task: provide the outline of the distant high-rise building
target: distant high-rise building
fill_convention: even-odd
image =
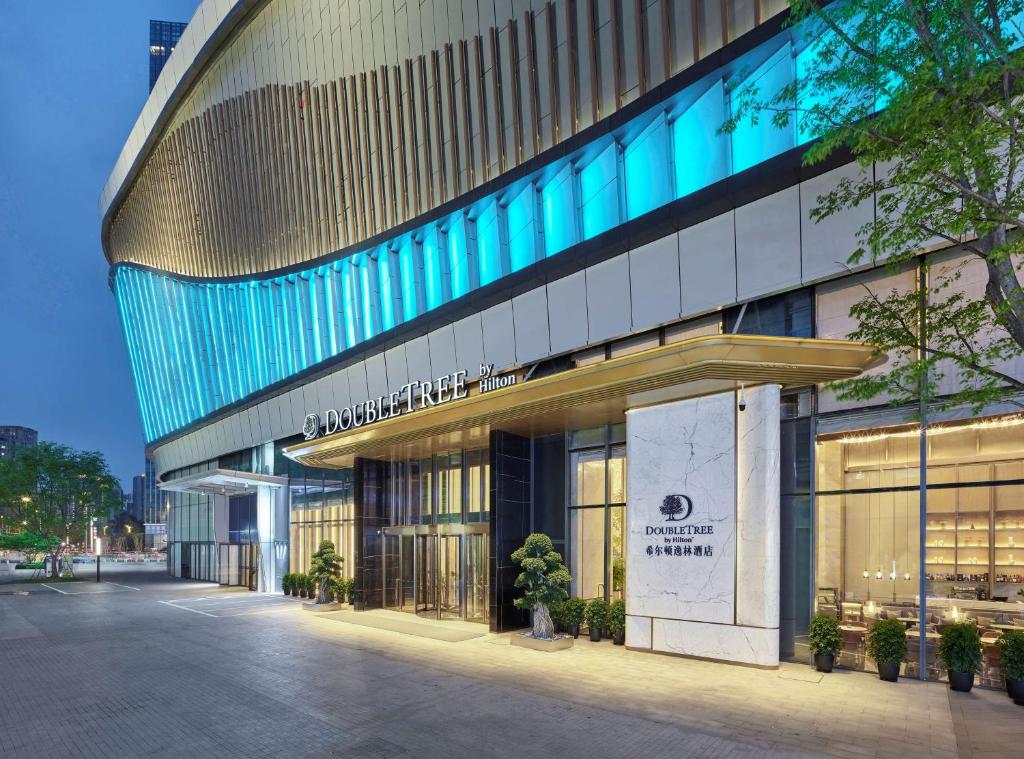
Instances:
[[[0,426],[0,458],[15,458],[19,448],[35,446],[38,441],[38,432],[34,429],[21,426],[7,425],[9,426]]]
[[[132,490],[131,505],[128,510],[131,515],[136,519],[141,522],[143,519],[145,500],[146,478],[144,474],[134,476],[132,482]]]
[[[160,506],[160,493],[157,487],[157,478],[154,464],[151,459],[146,459],[144,481],[144,498],[142,512],[142,522],[149,524],[165,522],[164,511]]]
[[[150,64],[149,87],[151,92],[163,68],[178,42],[187,25],[185,22],[178,22],[150,20]]]

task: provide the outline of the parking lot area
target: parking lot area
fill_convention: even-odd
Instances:
[[[260,614],[294,608],[297,603],[296,599],[277,594],[258,594],[241,590],[233,592],[222,592],[215,595],[188,598],[160,600],[160,602],[176,609],[216,618],[221,618]]]

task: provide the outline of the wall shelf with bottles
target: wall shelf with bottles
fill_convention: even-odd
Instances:
[[[1011,460],[976,461],[929,467],[929,482],[965,486],[930,490],[926,523],[926,567],[933,568],[926,572],[928,580],[939,583],[969,581],[987,584],[989,595],[1007,595],[997,587],[1002,584],[1024,584],[1024,485],[987,485],[992,482],[1019,481],[1024,477],[1024,462]]]

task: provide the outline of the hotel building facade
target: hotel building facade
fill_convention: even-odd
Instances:
[[[826,383],[881,368],[868,346],[848,341],[851,306],[865,290],[912,286],[918,271],[846,266],[859,228],[877,212],[870,203],[815,223],[816,198],[859,169],[842,156],[808,169],[800,161],[810,135],[798,120],[781,129],[764,120],[722,133],[736,88],[754,80],[767,92],[798,80],[814,51],[803,30],[786,26],[783,0],[421,0],[203,0],[159,77],[101,195],[102,235],[147,437],[168,514],[168,566],[172,575],[277,591],[284,572],[304,572],[319,541],[333,540],[365,606],[485,624],[498,631],[521,627],[510,554],[530,532],[546,532],[566,558],[576,597],[626,600],[628,647],[772,667],[787,659],[807,660],[806,629],[816,610],[841,616],[847,636],[841,662],[867,669],[862,630],[878,617],[920,615],[920,587],[926,587],[928,632],[966,613],[983,623],[1024,619],[1018,596],[1024,576],[1024,427],[1011,408],[945,411],[928,435],[928,505],[922,525],[918,489],[918,431],[910,409],[840,401]],[[938,273],[962,263],[963,252],[939,246],[922,251]],[[970,264],[960,285],[981,292],[985,270]]]

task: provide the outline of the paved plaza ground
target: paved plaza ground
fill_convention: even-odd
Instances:
[[[478,637],[452,642],[391,630],[394,612],[367,612],[372,627],[302,611],[298,600],[169,579],[159,570],[106,572],[105,581],[53,586],[0,585],[0,757],[294,757],[411,758],[509,757],[673,759],[677,757],[1017,757],[1024,756],[1024,712],[1000,692],[977,689],[968,695],[950,693],[945,686],[902,679],[893,686],[864,673],[838,672],[823,677],[802,664],[769,671],[633,652],[580,639],[570,652],[543,653],[510,647],[507,635],[486,634],[483,627],[448,622]]]

